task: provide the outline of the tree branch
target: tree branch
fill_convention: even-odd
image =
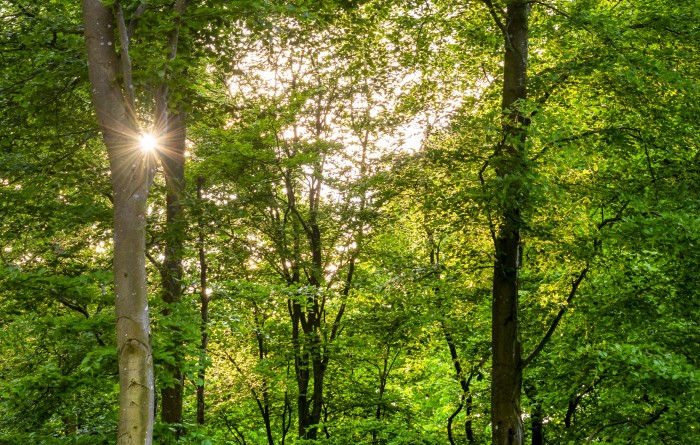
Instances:
[[[534,350],[520,365],[523,369],[531,363],[539,354],[549,341],[566,311],[569,305],[575,296],[580,285],[589,271],[589,265],[582,269],[577,278],[573,281],[571,290],[567,299],[563,307],[559,311],[552,322],[548,331]]]
[[[606,377],[604,374],[595,379],[591,384],[580,393],[576,395],[573,399],[570,399],[568,405],[567,412],[565,416],[564,423],[566,428],[570,428],[572,418],[581,400],[585,395],[594,390],[597,385]]]
[[[597,226],[598,230],[601,230],[607,226],[613,224],[622,220],[622,214],[627,207],[630,203],[630,201],[626,201],[622,206],[618,212],[614,217],[608,218],[603,219]]]
[[[134,117],[136,108],[132,75],[132,69],[129,51],[129,42],[130,38],[126,26],[121,2],[116,2],[116,16],[120,41],[120,61],[124,88],[126,99]]]
[[[481,0],[488,8],[489,12],[498,28],[499,28],[508,42],[507,32],[506,28],[498,14],[498,12],[493,4],[491,0]]]
[[[591,433],[587,438],[585,443],[591,443],[596,436],[603,430],[610,427],[623,424],[630,423],[635,423],[630,419],[625,419],[623,420],[622,420],[603,425],[598,428]]]
[[[84,316],[87,320],[90,317],[88,312],[87,309],[79,305],[78,303],[72,302],[62,297],[58,296],[57,297],[57,301],[59,302],[68,308],[78,312]]]
[[[530,0],[525,3],[533,4],[537,4],[545,7],[565,17],[570,20],[572,20],[570,16],[551,4],[543,1],[535,0]]]
[[[127,38],[130,40],[134,32],[139,18],[144,14],[148,7],[148,3],[141,3],[137,8],[129,23],[127,31]]]
[[[339,332],[340,328],[340,323],[345,310],[346,304],[345,300],[349,294],[351,287],[354,273],[355,265],[355,258],[352,258],[350,262],[347,276],[345,285],[343,290],[343,294],[344,300],[341,305],[335,318],[333,324],[330,337],[330,341],[333,341],[337,336]]]
[[[162,263],[157,260],[147,251],[145,253],[146,258],[154,265],[159,272],[162,272],[163,268],[164,267]]]
[[[450,445],[455,445],[454,439],[452,431],[452,424],[454,420],[454,419],[461,411],[463,407],[464,401],[462,398],[457,408],[448,419],[447,429],[448,431],[448,439],[450,443]]]

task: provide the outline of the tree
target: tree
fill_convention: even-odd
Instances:
[[[523,224],[522,209],[526,200],[526,141],[529,119],[520,109],[527,97],[528,35],[528,17],[532,4],[526,1],[508,1],[505,17],[499,17],[499,13],[490,2],[485,1],[504,38],[504,55],[502,97],[502,138],[495,149],[491,164],[497,175],[503,182],[503,200],[495,227],[490,228],[494,234],[495,261],[493,279],[492,324],[492,379],[491,402],[492,434],[494,445],[507,445],[522,444],[524,436],[520,405],[522,378],[521,348],[519,334],[519,309],[518,274],[522,259],[521,233]]]
[[[385,67],[371,67],[367,48],[358,49],[343,31],[355,35],[378,26],[370,20],[355,25],[344,17],[333,20],[334,25],[280,15],[278,26],[263,32],[264,47],[239,63],[243,73],[231,82],[244,93],[231,98],[239,105],[235,131],[214,129],[203,144],[203,153],[211,145],[215,151],[208,162],[216,162],[219,172],[233,187],[223,184],[221,193],[235,197],[224,200],[247,218],[237,218],[227,234],[233,243],[242,245],[247,254],[246,279],[270,280],[270,273],[276,274],[275,286],[286,285],[287,304],[285,310],[289,312],[297,391],[297,427],[299,437],[316,438],[324,409],[325,376],[342,326],[341,322],[353,288],[357,262],[365,242],[365,235],[373,210],[369,200],[372,157],[377,140],[388,131],[388,113],[375,113],[374,107],[392,107],[389,101],[379,102],[375,96],[386,93],[393,80]],[[332,51],[343,51],[356,67],[364,67],[365,79],[331,59]],[[266,402],[261,411],[265,425],[269,424]],[[241,37],[258,44],[259,35]],[[257,347],[261,361],[267,347]],[[220,142],[211,144],[214,135],[221,138]],[[253,92],[257,92],[256,102],[251,102]],[[264,331],[264,327],[256,323],[257,330]]]
[[[154,403],[154,386],[145,266],[145,221],[148,192],[155,173],[155,160],[139,149],[138,138],[141,132],[134,118],[132,104],[127,98],[131,95],[129,77],[124,77],[125,85],[119,80],[123,74],[116,50],[117,43],[113,26],[117,23],[113,11],[98,0],[85,0],[82,4],[87,53],[95,108],[105,143],[109,150],[114,203],[114,268],[116,303],[117,341],[120,379],[120,416],[118,438],[120,444],[150,444],[152,440]],[[124,43],[129,36],[123,34]],[[122,33],[127,28],[121,26]]]
[[[188,114],[181,103],[174,103],[169,93],[175,82],[174,89],[179,87],[173,79],[186,76],[186,71],[183,67],[179,73],[168,66],[177,60],[180,38],[180,30],[188,0],[177,0],[173,7],[172,31],[168,37],[166,61],[162,78],[156,90],[155,109],[155,136],[160,146],[158,153],[163,170],[166,190],[166,223],[164,229],[164,236],[165,243],[162,263],[155,261],[161,275],[162,297],[166,305],[164,312],[165,317],[171,314],[172,306],[180,303],[182,292],[184,245],[186,233],[186,218],[184,214],[185,178],[186,124]],[[183,424],[183,388],[184,384],[182,344],[176,340],[171,346],[174,362],[166,367],[171,381],[161,389],[162,403],[161,419],[166,423]],[[170,327],[176,332],[180,329],[174,324]],[[177,427],[175,437],[179,436],[181,428]]]
[[[609,20],[616,6],[603,2],[599,5],[567,5],[567,9],[550,4],[514,1],[507,3],[505,11],[501,11],[496,2],[483,1],[503,35],[504,55],[502,97],[502,136],[492,156],[483,167],[492,167],[498,180],[493,189],[496,193],[497,226],[492,226],[496,258],[494,272],[492,326],[493,357],[492,380],[493,443],[523,443],[520,397],[523,368],[533,363],[548,342],[592,267],[594,259],[604,251],[604,234],[635,211],[650,184],[642,183],[636,191],[626,194],[630,182],[619,184],[615,196],[605,196],[605,190],[599,188],[600,198],[588,192],[601,214],[598,221],[591,220],[586,224],[597,229],[589,236],[578,237],[586,248],[580,250],[579,269],[569,272],[572,276],[564,306],[555,314],[541,339],[535,342],[531,353],[521,356],[519,330],[523,324],[519,320],[520,283],[526,281],[517,277],[528,255],[522,253],[522,232],[528,232],[530,244],[537,241],[536,218],[532,217],[535,202],[541,200],[537,177],[541,168],[539,156],[550,148],[546,146],[533,156],[531,151],[541,140],[529,140],[534,128],[540,137],[553,121],[541,116],[553,111],[550,103],[554,96],[565,97],[563,91],[571,77],[586,77],[590,85],[597,85],[594,75],[587,76],[597,69],[614,73],[617,67],[627,66],[638,50],[645,47],[645,36],[628,37],[625,42],[635,42],[635,46],[624,47],[622,56],[602,50],[587,60],[565,59],[541,66],[542,70],[528,81],[528,69],[529,17],[532,8],[538,8],[540,15],[533,28],[539,42],[547,44],[537,48],[541,52],[551,47],[549,17],[556,17],[597,37],[608,47],[617,47],[616,32],[647,28],[647,13],[659,18],[658,10],[651,11],[642,5],[631,19]],[[612,114],[607,128],[583,133],[583,137],[599,132],[610,135],[606,144],[634,152],[645,151],[647,160],[646,172],[636,178],[650,178],[654,188],[659,186],[650,163],[647,138],[631,128],[638,128],[639,123],[630,124],[627,116]],[[640,83],[620,88],[614,85],[600,85],[600,92],[611,91],[624,102],[630,100],[636,103],[633,109],[655,112],[636,100],[650,94]],[[644,67],[636,75],[678,84],[674,74],[658,65]],[[621,161],[606,153],[601,156],[618,168]],[[534,66],[547,61],[549,57],[538,54]],[[538,94],[533,100],[527,98],[530,88]],[[547,209],[556,199],[542,202]],[[533,431],[533,437],[541,437],[541,431]],[[536,417],[542,420],[542,412],[538,411]],[[536,402],[533,409],[540,410]],[[543,26],[539,32],[535,26]]]
[[[83,18],[90,81],[96,114],[109,155],[114,207],[114,268],[116,303],[117,343],[119,358],[120,388],[120,413],[118,444],[151,443],[153,430],[154,396],[154,382],[146,283],[145,254],[146,213],[149,191],[154,178],[157,160],[153,154],[142,150],[138,142],[144,131],[139,122],[132,73],[130,46],[131,31],[145,10],[146,4],[135,10],[128,26],[121,3],[116,2],[112,9],[98,0],[84,0],[82,4]],[[160,142],[169,145],[160,149],[172,149],[174,154],[167,157],[163,156],[169,189],[168,208],[169,222],[179,224],[180,195],[184,154],[183,116],[170,117],[168,87],[163,79],[155,95],[156,122]],[[177,235],[182,229],[170,230],[176,232],[167,249],[164,279],[166,300],[175,301],[179,295],[180,257],[181,245]],[[175,384],[173,388],[165,390],[166,397],[164,421],[181,421],[181,385]],[[180,0],[175,3],[173,11],[177,19],[168,37],[169,60],[175,59],[177,53],[180,15],[184,12],[186,2]]]

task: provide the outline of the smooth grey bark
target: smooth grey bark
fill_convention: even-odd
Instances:
[[[139,129],[123,84],[129,85],[129,79],[123,79],[120,60],[115,51],[116,43],[114,30],[116,24],[113,12],[98,0],[82,0],[82,10],[89,76],[96,115],[109,156],[114,202],[114,273],[116,300],[115,306],[120,388],[119,403],[118,445],[150,445],[152,441],[154,406],[154,382],[147,294],[146,289],[145,251],[146,204],[155,169],[156,160],[140,150],[138,143]]]

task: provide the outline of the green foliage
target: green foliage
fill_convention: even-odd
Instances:
[[[207,444],[267,444],[266,413],[274,444],[444,444],[450,415],[456,444],[465,444],[468,420],[477,444],[489,443],[491,299],[494,230],[504,209],[520,207],[524,242],[520,273],[521,335],[524,358],[535,349],[562,309],[561,321],[538,357],[525,368],[523,409],[528,427],[541,409],[547,442],[569,444],[590,442],[687,444],[696,442],[700,387],[700,328],[698,119],[698,11],[693,2],[555,1],[532,3],[528,98],[513,105],[529,118],[526,144],[514,144],[524,156],[510,175],[498,175],[496,167],[509,159],[494,151],[502,139],[500,88],[502,37],[483,2],[368,2],[195,1],[186,12],[177,62],[170,61],[163,35],[174,26],[167,2],[152,2],[137,22],[131,48],[138,104],[151,103],[154,85],[166,83],[178,94],[171,99],[190,113],[183,299],[172,306],[161,302],[158,269],[149,265],[154,354],[159,389],[174,385],[167,368],[180,361],[185,375],[185,422],[177,442],[171,425],[156,424],[158,443]],[[117,414],[117,381],[111,277],[110,178],[91,110],[77,2],[0,1],[0,333],[0,443],[114,444]],[[319,435],[315,441],[296,439],[300,396],[295,361],[316,353],[326,358]],[[157,178],[149,212],[149,253],[156,264],[165,240],[164,184]],[[323,301],[319,328],[295,338],[290,308],[297,303],[305,313]],[[208,268],[209,322],[200,320],[200,246]],[[206,384],[206,426],[195,425],[195,387]],[[142,2],[121,1],[129,21]],[[201,332],[210,334],[207,354],[200,351]],[[463,372],[457,376],[450,342]],[[204,183],[200,200],[195,188],[200,176]],[[572,285],[585,269],[585,278],[576,290]]]

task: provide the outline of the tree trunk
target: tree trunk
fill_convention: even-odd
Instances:
[[[538,396],[537,386],[533,383],[526,383],[524,386],[525,392],[531,403],[532,407],[530,421],[531,419],[531,441],[532,445],[544,445],[544,412],[541,401]]]
[[[473,403],[473,397],[471,393],[469,393],[465,402],[466,408],[466,418],[464,426],[465,430],[465,435],[469,444],[476,444],[476,439],[474,433],[472,417]]]
[[[474,371],[470,372],[469,378],[465,375],[459,359],[455,342],[444,321],[442,323],[443,331],[448,347],[455,371],[456,378],[459,381],[462,392],[461,400],[459,405],[448,420],[448,437],[451,444],[454,445],[452,427],[452,423],[457,415],[466,404],[466,410],[467,418],[465,421],[465,436],[470,444],[475,443],[475,439],[471,419],[473,401],[470,389],[470,384]],[[433,258],[435,252],[431,251],[431,258]]]
[[[119,358],[120,396],[120,416],[118,432],[118,444],[150,444],[151,440],[154,408],[154,385],[145,267],[145,224],[146,200],[140,197],[147,196],[148,188],[145,184],[140,186],[137,191],[131,190],[130,175],[115,174],[113,167],[113,179],[115,200],[114,209],[114,266],[116,297],[117,343]],[[126,170],[126,166],[115,166],[120,169]],[[147,166],[137,164],[141,170]]]
[[[200,212],[199,225],[199,252],[200,274],[200,292],[201,314],[201,320],[200,369],[198,375],[200,382],[197,387],[197,422],[200,426],[205,424],[205,373],[206,357],[208,345],[208,326],[209,312],[208,307],[210,298],[207,292],[207,267],[204,243],[204,238],[205,234],[204,229],[204,221]],[[197,184],[197,199],[200,205],[202,205],[202,191],[205,179],[199,176]]]
[[[306,340],[301,324],[306,324],[305,315],[299,302],[290,299],[288,302],[288,307],[292,323],[292,337],[294,348],[294,366],[298,391],[297,404],[298,426],[298,438],[305,438],[309,424],[308,385],[309,387],[309,358],[304,344]]]
[[[531,3],[520,0],[507,3],[506,24],[500,26],[504,34],[505,46],[502,103],[503,117],[502,130],[504,135],[491,164],[507,189],[501,207],[500,223],[495,235],[495,259],[493,279],[492,322],[492,387],[491,391],[492,441],[493,445],[523,445],[523,425],[520,406],[522,374],[518,319],[518,275],[521,257],[521,211],[526,199],[524,179],[525,143],[529,121],[518,109],[518,102],[526,99],[527,83],[528,34],[528,19]]]
[[[544,425],[543,421],[544,417],[544,413],[540,402],[537,402],[533,409],[531,420],[532,424],[531,428],[532,432],[532,445],[544,445]]]
[[[182,292],[183,258],[186,223],[183,213],[183,202],[185,190],[185,144],[186,140],[185,123],[186,115],[182,113],[172,114],[166,110],[161,115],[164,120],[161,124],[159,153],[166,184],[166,216],[164,260],[161,269],[162,297],[167,306],[163,312],[166,317],[171,314],[171,306],[180,303]],[[174,424],[182,424],[183,394],[184,381],[182,369],[183,353],[178,326],[172,324],[171,329],[173,336],[170,346],[176,363],[165,367],[174,384],[168,385],[161,390],[161,418],[163,422]],[[176,436],[180,433],[178,428]]]
[[[186,221],[184,217],[183,202],[185,191],[185,176],[186,124],[187,114],[181,110],[179,104],[173,105],[170,100],[168,82],[164,80],[158,88],[155,99],[156,129],[159,146],[158,153],[163,169],[166,186],[166,215],[164,259],[161,268],[162,297],[166,305],[163,313],[167,318],[171,313],[171,308],[180,302],[182,290],[184,240],[186,233]],[[161,420],[166,423],[175,424],[182,424],[183,389],[184,381],[182,366],[184,359],[181,336],[177,324],[170,325],[172,336],[170,346],[174,364],[165,364],[166,371],[170,376],[170,381],[161,391]],[[181,20],[187,6],[188,0],[176,0],[173,6],[173,28],[168,37],[168,60],[174,60],[178,52]],[[170,80],[180,74],[185,74],[186,70],[174,74],[166,67],[164,77]],[[179,438],[183,430],[179,426],[175,431],[175,437]]]
[[[145,251],[146,203],[153,177],[155,160],[140,151],[137,143],[139,130],[123,91],[119,60],[115,51],[116,44],[114,31],[116,23],[112,11],[97,0],[82,0],[82,9],[89,75],[96,114],[109,155],[114,201],[114,274],[116,299],[115,306],[120,388],[119,403],[118,445],[150,445],[152,441],[154,402],[154,385],[146,284]]]

